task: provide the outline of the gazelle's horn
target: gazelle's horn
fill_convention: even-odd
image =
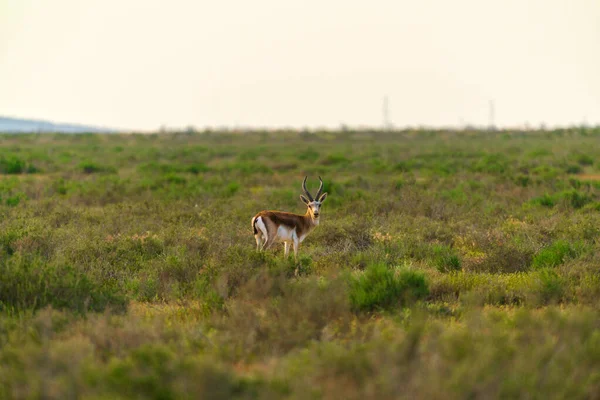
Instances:
[[[320,185],[320,186],[317,193],[315,197],[316,200],[319,201],[319,197],[321,196],[323,188],[324,185],[322,180],[320,176],[319,175]]]
[[[309,191],[307,190],[306,185],[307,176],[306,175],[303,181],[302,188],[304,192],[308,198],[311,202],[314,201],[314,200],[311,195]]]

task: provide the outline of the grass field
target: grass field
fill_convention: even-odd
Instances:
[[[270,399],[494,399],[600,398],[600,129],[577,128],[542,132],[369,132],[189,133],[155,135],[0,135],[0,398],[93,399],[141,398]],[[323,206],[321,224],[300,246],[299,277],[293,259],[284,260],[282,244],[267,253],[256,253],[250,219],[263,208],[305,213],[299,197],[305,174],[313,194],[322,175],[329,196]]]

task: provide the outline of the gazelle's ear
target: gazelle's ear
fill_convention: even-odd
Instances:
[[[308,199],[305,196],[301,195],[300,194],[301,201],[307,205],[310,203]]]
[[[323,193],[319,198],[318,201],[322,203],[327,197],[327,193]]]

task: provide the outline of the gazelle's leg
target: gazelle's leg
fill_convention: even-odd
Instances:
[[[270,237],[266,238],[264,243],[262,249],[265,250],[269,249],[271,246],[276,240],[275,240],[276,238],[275,237],[269,238]]]
[[[299,269],[298,258],[299,241],[297,237],[294,237],[293,246],[294,254],[294,258],[296,265],[297,263],[296,268],[294,272],[295,276],[298,276]]]
[[[256,234],[255,237],[257,247],[257,251],[259,251],[261,250],[260,245],[261,244],[262,238],[260,234]]]
[[[287,259],[289,255],[290,243],[286,241],[285,243],[284,241],[284,258]]]
[[[298,260],[298,256],[299,242],[297,238],[294,238],[293,245],[294,256],[296,263]]]
[[[298,260],[298,250],[300,242],[298,237],[295,231],[294,231],[291,236],[293,247],[294,255],[294,259],[296,263]]]

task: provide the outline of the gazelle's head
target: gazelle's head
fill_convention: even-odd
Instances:
[[[320,176],[319,178],[320,182],[320,186],[314,198],[310,194],[306,187],[306,183],[307,177],[305,177],[302,186],[305,195],[300,195],[302,202],[306,204],[308,208],[308,212],[313,220],[318,220],[320,213],[320,209],[321,205],[326,198],[328,193],[322,193],[323,187],[323,182]]]

